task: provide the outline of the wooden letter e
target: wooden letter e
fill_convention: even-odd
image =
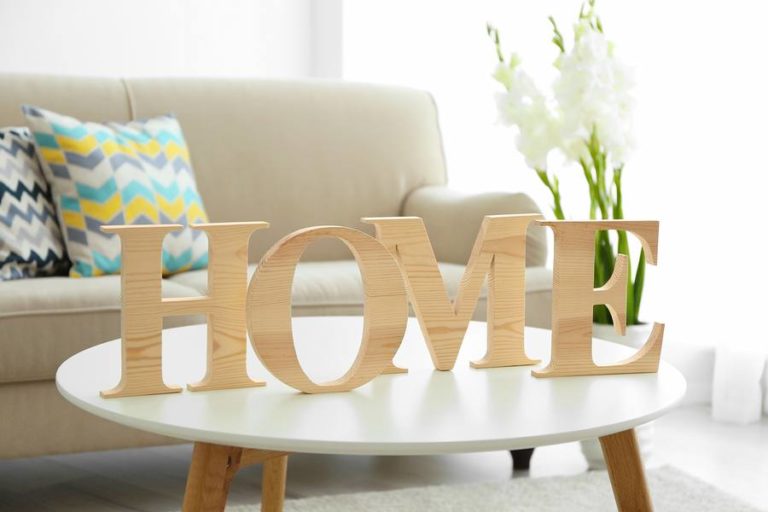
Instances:
[[[604,221],[545,221],[538,224],[550,227],[554,233],[554,251],[551,360],[548,366],[542,370],[532,372],[537,377],[619,374],[657,372],[663,336],[663,324],[655,323],[649,338],[641,349],[628,359],[612,365],[596,365],[592,357],[592,331],[593,305],[605,304],[610,312],[617,333],[624,334],[626,326],[627,257],[621,254],[617,257],[613,274],[601,288],[594,289],[595,235],[597,231],[613,229],[631,232],[640,240],[649,264],[656,265],[659,223],[655,221],[608,220]]]

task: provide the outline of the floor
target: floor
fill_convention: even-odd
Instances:
[[[127,511],[168,512],[179,510],[192,446],[176,446],[4,461],[0,461],[0,512],[52,511],[63,512],[123,512]],[[656,423],[656,455],[649,465],[672,464],[768,512],[768,420],[750,426],[735,426],[712,422],[706,407],[687,407],[676,411]],[[510,458],[507,452],[428,457],[364,457],[296,455],[289,460],[288,496],[292,498],[314,495],[388,489],[435,484],[499,480],[511,477]],[[513,477],[535,477],[579,473],[587,468],[577,443],[536,449],[530,471]],[[253,466],[240,472],[231,489],[230,504],[256,502],[259,494],[260,466]]]

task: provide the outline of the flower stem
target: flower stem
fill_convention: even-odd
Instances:
[[[632,269],[629,248],[628,239],[626,231],[618,231],[618,253],[627,256],[628,261],[627,278],[627,302],[626,321],[628,325],[633,325],[637,323],[637,311],[635,305],[635,292],[633,288]],[[613,219],[623,219],[623,197],[621,183],[622,171],[623,167],[616,167],[613,172],[613,182],[615,193],[615,201],[613,207]]]
[[[553,199],[553,204],[552,209],[555,216],[558,220],[565,220],[565,215],[562,206],[559,188],[559,181],[555,175],[551,180],[546,170],[542,169],[535,169],[536,174],[542,182],[551,192]]]
[[[579,162],[581,166],[586,180],[588,184],[588,188],[590,196],[590,205],[589,218],[593,221],[596,217],[597,202],[596,198],[597,194],[594,181],[592,178],[592,170],[587,162],[583,158],[579,158]]]
[[[549,20],[552,26],[553,30],[553,36],[551,42],[557,46],[561,53],[565,53],[565,48],[564,39],[561,32],[560,32],[556,22],[553,16],[549,16]]]
[[[497,57],[500,63],[504,63],[505,61],[501,47],[500,40],[499,32],[497,28],[489,23],[486,23],[486,29],[487,33],[493,42],[495,47]]]
[[[589,162],[581,158],[580,163],[589,187],[590,197],[590,218],[595,219],[599,210],[601,220],[615,219],[616,205],[608,191],[607,166],[607,156],[600,143],[596,127],[593,127],[590,137],[585,142],[589,155]],[[609,231],[602,231],[596,232],[595,239],[594,287],[599,287],[604,285],[612,274],[615,266],[616,256],[611,240]],[[603,304],[594,308],[593,320],[597,323],[611,324],[612,319],[608,310]]]

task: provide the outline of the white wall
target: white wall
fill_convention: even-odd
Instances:
[[[313,27],[312,48],[312,56],[313,76],[319,78],[339,79],[343,74],[343,0],[311,0],[312,23]]]
[[[637,67],[637,137],[640,144],[625,169],[626,215],[630,218],[654,218],[662,221],[658,268],[650,272],[642,319],[667,321],[667,340],[681,342],[767,345],[761,323],[768,305],[764,241],[766,211],[766,120],[768,116],[768,75],[765,71],[764,36],[768,4],[743,0],[729,2],[597,0],[605,27],[619,54]],[[569,39],[570,27],[578,11],[580,0],[511,2],[500,0],[466,2],[387,0],[357,0],[344,3],[344,76],[349,79],[410,85],[434,92],[440,109],[451,180],[455,187],[478,190],[490,189],[525,190],[545,208],[551,203],[548,195],[514,149],[511,130],[495,125],[496,114],[492,96],[495,86],[489,76],[496,60],[485,30],[487,20],[501,28],[505,52],[516,50],[538,78],[545,83],[556,55],[547,16],[553,13]],[[586,193],[579,170],[566,173],[564,193],[572,217],[586,218]]]
[[[305,77],[314,75],[315,17],[311,0],[133,0],[126,2],[103,0],[0,0],[0,71],[87,75],[142,76],[198,75],[217,76]]]

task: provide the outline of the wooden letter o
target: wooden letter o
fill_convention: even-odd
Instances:
[[[249,285],[247,300],[248,330],[253,348],[264,366],[276,377],[286,384],[306,393],[348,391],[363,385],[382,373],[389,367],[404,335],[408,316],[407,294],[398,264],[388,250],[376,239],[356,229],[332,226],[301,229],[281,239],[263,257]],[[336,238],[345,243],[354,256],[361,271],[365,297],[363,339],[357,356],[352,366],[341,378],[323,383],[312,382],[301,367],[296,353],[292,332],[291,292],[295,268],[302,254],[311,242],[321,238]]]

